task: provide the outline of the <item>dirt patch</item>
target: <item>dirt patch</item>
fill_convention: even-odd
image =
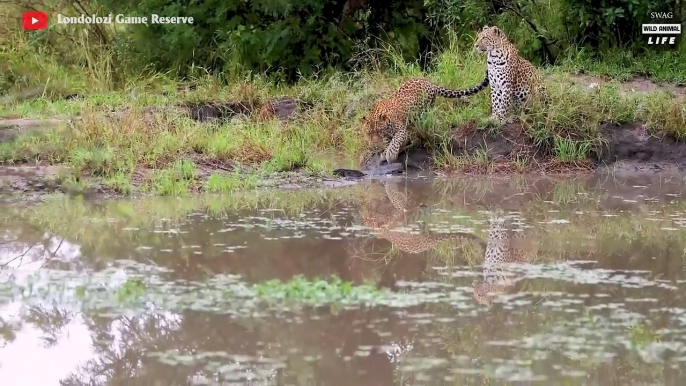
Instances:
[[[299,104],[295,99],[289,98],[280,98],[282,99],[277,99],[267,102],[260,110],[259,117],[264,120],[269,120],[275,118],[280,121],[285,122],[292,118],[297,111]]]
[[[622,93],[647,93],[659,91],[664,91],[676,96],[686,95],[686,87],[683,85],[678,85],[666,83],[658,83],[643,77],[637,77],[619,84],[619,88]],[[601,77],[579,74],[570,76],[572,80],[575,83],[587,86],[590,88],[595,88],[609,82],[608,80]]]
[[[511,124],[504,127],[501,132],[477,130],[476,123],[471,122],[453,129],[453,136],[449,144],[449,149],[455,156],[486,156],[493,169],[480,171],[490,173],[498,171],[512,172],[512,165],[516,157],[527,156],[530,161],[538,161],[542,166],[546,157],[542,149],[535,146],[525,134],[520,124]],[[407,169],[424,170],[432,170],[434,166],[435,154],[425,148],[416,148],[400,154],[399,158],[407,161]],[[479,172],[473,168],[474,163],[470,162],[459,168],[459,172],[464,173]],[[374,168],[372,159],[366,167],[367,169]]]
[[[680,171],[686,164],[686,143],[676,141],[672,138],[662,135],[650,134],[641,124],[615,125],[607,124],[599,128],[605,144],[594,155],[594,161],[600,166],[606,167],[611,166],[610,170],[619,171],[659,172]]]
[[[180,107],[185,108],[192,119],[200,122],[204,122],[214,120],[227,120],[237,115],[247,115],[253,110],[253,106],[248,102],[229,102],[227,103],[190,103],[181,105]]]
[[[56,127],[64,121],[57,119],[37,119],[19,118],[17,119],[0,119],[0,128],[5,129],[28,129],[37,128]]]
[[[59,190],[59,176],[66,169],[60,166],[6,166],[0,168],[0,194],[14,193],[19,192],[43,192],[47,193]]]
[[[256,115],[259,119],[264,120],[276,119],[280,121],[288,121],[294,117],[301,103],[292,98],[279,98],[268,101],[261,106],[256,106],[247,101],[234,101],[223,103],[186,103],[179,106],[187,111],[191,119],[201,122],[216,120],[228,120],[239,115]]]
[[[64,122],[64,121],[57,119],[35,119],[20,118],[16,119],[4,119],[0,120],[0,143],[12,141],[18,136],[26,134],[39,133],[44,130],[55,128]]]
[[[512,155],[520,155],[529,154],[533,157],[538,157],[542,158],[543,154],[535,148],[524,132],[520,124],[516,123],[507,125],[499,133],[483,131],[478,131],[475,123],[471,122],[453,130],[453,137],[450,143],[450,149],[453,154],[464,154],[473,155],[480,151],[486,153],[492,160],[502,160]]]

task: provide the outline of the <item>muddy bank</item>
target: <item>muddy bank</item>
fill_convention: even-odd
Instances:
[[[57,119],[36,119],[18,118],[16,119],[0,119],[0,143],[9,142],[14,140],[19,136],[25,135],[40,134],[46,130],[56,128],[64,121]]]
[[[145,118],[149,120],[159,113],[170,113],[162,110],[173,110],[176,114],[185,115],[198,122],[227,121],[239,116],[252,116],[260,120],[268,120],[275,119],[279,121],[284,122],[294,119],[302,108],[307,107],[307,103],[288,97],[271,99],[258,105],[250,101],[202,102],[184,102],[172,107],[163,109],[155,106],[151,106],[144,109]],[[124,118],[131,112],[130,109],[111,110],[110,114],[120,118]]]
[[[537,144],[525,133],[520,124],[514,123],[506,126],[499,132],[477,130],[475,123],[454,128],[453,137],[450,143],[450,152],[455,155],[480,156],[480,160],[467,161],[465,164],[456,166],[452,172],[471,174],[504,174],[528,172],[571,173],[589,172],[593,171],[623,173],[642,173],[681,172],[686,164],[686,144],[667,136],[649,133],[642,124],[627,124],[623,125],[605,124],[599,128],[600,138],[600,145],[590,151],[590,157],[584,162],[574,164],[558,162],[551,146],[544,144]],[[407,160],[408,169],[430,170],[435,168],[435,154],[425,149],[414,149],[400,155],[402,160]],[[522,160],[526,161],[526,167],[516,164]],[[485,152],[487,160],[482,159]],[[368,167],[373,167],[371,161]]]
[[[683,168],[686,145],[671,138],[650,133],[639,123],[621,125],[605,124],[599,128],[598,145],[591,151],[588,159],[573,163],[562,163],[551,143],[536,144],[517,122],[498,130],[481,130],[473,122],[454,128],[448,150],[455,156],[468,156],[442,162],[434,151],[422,148],[414,149],[400,155],[402,163],[361,166],[359,170],[337,169],[329,176],[314,176],[298,170],[260,177],[259,187],[296,189],[314,187],[338,187],[357,183],[362,178],[384,178],[389,175],[475,174],[506,175],[527,173],[576,174],[594,172],[629,174],[681,172]],[[184,102],[171,106],[151,106],[137,112],[127,108],[98,112],[98,119],[113,119],[128,124],[134,119],[142,120],[153,126],[157,116],[175,117],[182,115],[199,122],[226,121],[242,116],[249,116],[254,120],[274,120],[285,122],[296,119],[312,105],[306,101],[284,96],[258,102],[240,99],[217,102]],[[123,194],[104,185],[86,171],[79,172],[51,165],[27,166],[33,159],[12,159],[17,165],[0,165],[0,194],[13,193],[67,191],[83,191],[97,194],[116,195]],[[170,155],[169,164],[179,160],[191,160],[197,168],[197,175],[188,187],[190,192],[205,192],[208,179],[214,173],[242,173],[243,169],[238,165],[193,152]],[[19,118],[0,120],[0,143],[8,144],[25,135],[38,135],[56,127],[71,129],[63,120],[40,120]],[[663,91],[678,97],[686,95],[682,85],[659,84],[645,79],[635,79],[620,84],[621,93]],[[150,179],[155,171],[139,166],[131,178],[132,189],[138,193]],[[606,80],[585,75],[573,75],[567,81],[592,89],[599,87]],[[69,119],[76,121],[84,117],[75,116]]]
[[[456,128],[450,146],[451,152],[456,155],[487,155],[488,161],[487,166],[481,161],[468,161],[459,167],[449,171],[437,170],[435,163],[435,154],[425,148],[413,149],[401,155],[401,159],[407,161],[406,166],[399,163],[389,165],[384,162],[377,166],[370,164],[357,170],[338,169],[330,176],[314,176],[301,171],[282,172],[263,176],[257,187],[292,189],[322,187],[340,187],[350,185],[367,178],[383,178],[393,175],[429,175],[479,174],[504,175],[535,173],[562,174],[584,174],[595,172],[626,175],[639,174],[668,174],[682,172],[686,163],[686,144],[669,137],[651,134],[640,124],[615,125],[606,123],[599,130],[602,144],[591,152],[590,158],[583,164],[563,164],[556,160],[553,150],[534,143],[524,132],[519,124],[510,124],[499,133],[477,130],[475,125]],[[37,166],[0,166],[0,194],[19,193],[41,194],[54,192],[79,193],[113,196],[122,194],[100,183],[83,172],[78,180],[88,182],[80,185],[73,183],[75,173],[66,167],[45,165]],[[190,188],[190,192],[203,192],[209,176],[216,172],[223,173],[234,173],[238,170],[235,165],[206,158],[200,155],[189,156],[198,168],[198,175]],[[133,174],[132,185],[136,194],[142,194],[142,189],[152,174],[152,170],[140,169]],[[528,159],[524,171],[516,163],[521,159]]]
[[[131,179],[132,192],[122,192],[102,182],[99,178],[91,176],[86,173],[80,173],[78,178],[75,177],[76,173],[67,166],[53,165],[39,165],[35,166],[19,165],[17,166],[0,166],[0,202],[10,202],[20,200],[40,200],[46,195],[54,193],[63,193],[73,195],[81,195],[87,197],[110,198],[125,196],[146,196],[154,194],[147,185],[153,176],[154,170],[140,168],[135,171]],[[319,188],[337,188],[356,184],[359,178],[345,178],[310,175],[304,172],[294,171],[269,174],[262,175],[256,184],[255,189],[296,189]],[[215,173],[234,173],[231,169],[214,162],[200,162],[196,163],[199,170],[195,180],[189,185],[189,194],[205,192],[209,177]]]

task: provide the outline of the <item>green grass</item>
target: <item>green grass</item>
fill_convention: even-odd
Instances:
[[[590,143],[586,142],[578,142],[570,140],[558,138],[555,142],[554,152],[557,159],[565,163],[583,162],[587,159],[591,149]]]
[[[682,42],[680,49],[660,52],[648,52],[640,57],[625,50],[617,49],[601,54],[599,58],[592,55],[588,52],[581,49],[571,51],[560,60],[561,69],[576,73],[586,73],[592,75],[606,77],[619,81],[625,81],[637,77],[646,77],[657,82],[668,82],[682,85],[686,84],[686,74],[683,70],[686,66],[686,44]]]
[[[189,161],[176,161],[171,167],[160,170],[153,175],[150,187],[154,192],[160,195],[172,195],[176,196],[186,194],[193,183],[198,173],[195,165]]]
[[[209,192],[218,193],[225,193],[240,189],[253,189],[257,186],[258,180],[257,176],[253,174],[245,175],[237,172],[227,173],[214,172],[209,177],[206,184],[206,187]]]
[[[292,278],[288,282],[283,282],[277,279],[271,280],[254,285],[254,289],[257,297],[269,301],[295,301],[307,303],[331,303],[335,304],[344,301],[368,301],[385,295],[389,292],[384,289],[378,289],[374,284],[366,284],[355,286],[350,282],[344,281],[336,276],[333,276],[327,280],[323,279],[319,279],[309,280],[300,275]]]
[[[410,77],[422,77],[449,88],[467,88],[479,83],[483,75],[484,58],[453,43],[437,57],[431,70],[422,73],[418,65],[401,61],[401,54],[391,49],[381,53],[393,65],[387,70],[370,69],[354,74],[340,74],[303,80],[290,86],[272,84],[259,75],[226,85],[219,76],[204,76],[182,83],[161,74],[129,78],[116,92],[106,62],[89,62],[88,68],[80,73],[56,65],[57,59],[49,52],[31,53],[29,43],[17,37],[2,54],[18,80],[36,72],[44,88],[37,99],[5,101],[0,107],[0,117],[46,118],[57,117],[67,119],[63,127],[0,145],[0,164],[42,163],[67,165],[77,174],[124,194],[141,191],[162,195],[179,195],[194,191],[224,192],[258,187],[256,180],[237,176],[298,170],[308,175],[328,175],[334,166],[357,167],[355,161],[365,147],[359,120],[375,102],[391,93]],[[599,62],[580,51],[568,55],[558,67],[542,69],[551,98],[551,106],[535,107],[528,112],[516,112],[528,139],[561,164],[585,163],[590,152],[602,143],[598,129],[602,123],[644,123],[653,133],[663,133],[678,139],[686,139],[686,103],[663,92],[629,93],[622,91],[620,81],[639,74],[649,75],[658,80],[683,81],[683,73],[669,60],[684,61],[678,52],[661,54],[652,59],[633,58],[619,53],[606,54]],[[472,97],[469,106],[439,98],[434,108],[420,115],[412,124],[422,133],[428,148],[436,150],[436,166],[445,169],[469,168],[484,172],[491,171],[492,162],[484,148],[469,156],[454,156],[448,149],[453,136],[468,127],[495,135],[502,129],[489,122],[490,109],[489,92],[482,92]],[[179,102],[216,102],[239,101],[254,108],[252,114],[220,123],[199,123],[186,116],[178,107]],[[278,97],[292,97],[303,103],[290,121],[284,123],[260,114],[260,108]],[[607,76],[612,79],[593,91],[569,75],[583,71]],[[190,161],[224,166],[208,173],[190,172]],[[530,163],[527,153],[515,156],[514,170],[525,171]],[[66,101],[56,89],[83,94],[83,99]],[[333,164],[331,154],[343,154],[345,165]],[[145,109],[150,106],[157,106],[157,113]],[[184,86],[187,82],[197,86],[191,90]]]

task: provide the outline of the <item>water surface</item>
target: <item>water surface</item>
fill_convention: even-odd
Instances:
[[[400,178],[332,190],[276,192],[272,191],[221,196],[91,202],[60,197],[25,209],[3,208],[9,215],[2,227],[0,286],[0,379],[19,384],[62,385],[120,384],[399,385],[479,384],[519,381],[549,384],[680,384],[686,358],[686,251],[684,179],[590,177],[581,179],[532,178],[436,180]]]

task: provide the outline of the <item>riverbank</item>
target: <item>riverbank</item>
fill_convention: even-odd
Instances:
[[[262,187],[307,187],[345,183],[331,173],[336,168],[359,169],[355,162],[363,150],[359,121],[377,100],[389,95],[410,77],[421,77],[450,88],[466,88],[478,83],[483,73],[484,59],[469,51],[448,50],[438,58],[434,72],[424,73],[414,66],[399,66],[395,73],[373,72],[302,81],[290,87],[279,87],[259,78],[225,86],[218,78],[208,77],[184,84],[161,78],[135,85],[125,91],[31,98],[6,102],[0,112],[0,176],[3,192],[32,192],[44,190],[89,191],[112,195],[148,194],[175,195],[203,192],[218,193]],[[631,172],[679,170],[686,151],[686,109],[684,85],[657,83],[643,77],[620,81],[609,78],[573,73],[571,65],[542,69],[552,101],[548,109],[536,108],[531,113],[520,112],[516,123],[496,128],[487,119],[490,113],[489,91],[478,94],[465,103],[439,98],[435,107],[414,120],[424,139],[424,148],[408,153],[408,167],[441,174],[522,173],[582,173],[611,165],[613,169]]]

